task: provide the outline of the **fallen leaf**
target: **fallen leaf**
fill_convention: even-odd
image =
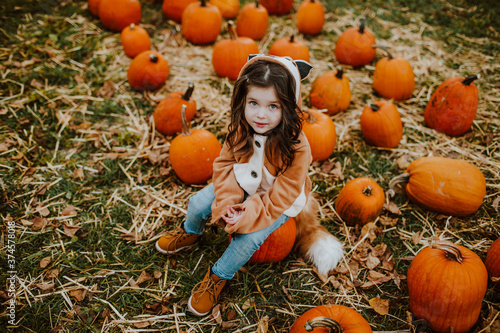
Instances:
[[[59,274],[59,269],[51,269],[53,270],[49,270],[46,275],[47,278],[56,278]]]
[[[50,213],[49,209],[45,206],[46,207],[37,208],[37,212],[42,216],[45,217],[49,215]]]
[[[48,257],[45,257],[41,260],[39,265],[40,265],[41,268],[45,268],[49,265],[51,261],[51,257],[50,256],[46,256]]]
[[[335,163],[335,168],[330,171],[330,173],[334,179],[343,180],[344,180],[344,176],[342,173],[342,167],[339,161]]]
[[[84,172],[82,167],[81,167],[74,169],[73,174],[73,179],[83,180],[85,177]]]
[[[137,328],[145,328],[151,325],[151,322],[148,320],[143,320],[145,321],[134,322],[133,325]]]
[[[102,87],[98,90],[97,95],[98,96],[106,98],[111,98],[114,94],[116,89],[114,84],[113,81],[108,80],[106,81],[105,81]]]
[[[367,259],[365,263],[367,267],[371,270],[378,266],[380,264],[380,260],[376,257],[370,254]]]
[[[411,238],[413,244],[416,245],[420,243],[420,242],[423,238],[422,232],[417,232],[413,234]]]
[[[140,275],[137,280],[137,285],[139,285],[144,282],[154,279],[154,278],[145,271],[142,271]]]
[[[81,227],[70,225],[63,223],[63,231],[65,235],[71,238],[74,237],[77,232],[82,229]]]
[[[106,308],[101,314],[101,316],[103,319],[110,316],[111,314],[111,310],[108,308]]]
[[[153,276],[155,279],[159,279],[162,275],[162,272],[158,270],[154,270],[153,275]]]
[[[399,219],[400,218],[392,218],[385,215],[381,215],[379,218],[379,221],[382,225],[387,226],[395,226],[397,223]]]
[[[61,215],[66,216],[78,215],[77,214],[76,208],[72,205],[68,205],[66,208],[65,207],[61,213]]]
[[[383,315],[384,315],[388,314],[389,310],[389,300],[376,297],[369,300],[369,303],[370,305],[378,314]]]
[[[266,333],[268,332],[268,328],[269,318],[268,316],[264,316],[263,318],[259,319],[259,320],[256,333]]]
[[[380,257],[384,255],[387,249],[387,244],[383,243],[379,243],[381,244],[377,244],[372,250],[372,254],[377,257]]]
[[[385,202],[383,206],[383,208],[390,212],[394,214],[400,215],[402,214],[399,208],[392,200],[388,200],[388,202]]]
[[[215,321],[216,323],[220,325],[222,322],[222,315],[220,310],[221,306],[222,305],[218,304],[212,309],[211,316]]]
[[[492,206],[494,209],[498,211],[498,209],[500,205],[500,196],[498,197],[493,201]]]
[[[246,300],[242,305],[242,309],[244,310],[255,307],[255,300],[252,298],[250,298]]]
[[[400,169],[406,170],[410,163],[408,160],[409,156],[408,155],[404,155],[400,157],[396,160],[396,163]]]
[[[76,300],[76,301],[80,302],[84,300],[87,293],[87,290],[82,288],[83,289],[75,289],[70,291],[69,294],[70,296],[75,298]]]
[[[138,233],[133,232],[129,233],[123,233],[119,236],[123,239],[129,241],[137,241],[141,240],[143,236],[142,233]]]
[[[368,224],[363,225],[360,235],[360,238],[364,238],[366,234],[368,234],[367,238],[372,242],[376,239],[377,235],[376,234],[377,227],[376,226],[373,222],[366,223]]]
[[[47,224],[47,220],[44,218],[36,216],[32,221],[32,228],[35,232],[36,231],[43,229]]]
[[[53,289],[55,285],[54,283],[38,283],[40,284],[35,284],[36,287],[43,291],[49,291]]]

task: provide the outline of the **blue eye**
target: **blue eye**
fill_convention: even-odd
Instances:
[[[257,102],[253,101],[251,101],[248,103],[252,106],[257,106],[258,105]]]
[[[274,110],[279,109],[279,106],[275,104],[271,104],[270,107],[270,109]]]

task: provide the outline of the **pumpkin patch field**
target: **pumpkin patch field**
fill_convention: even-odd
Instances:
[[[0,332],[384,332],[491,333],[500,331],[500,4],[486,0],[469,1],[287,0],[93,0],[7,1],[0,3],[0,215],[1,219]],[[227,132],[234,81],[250,53],[284,55],[308,61],[315,69],[302,83],[303,130],[309,141],[314,160],[309,170],[322,224],[344,244],[344,259],[326,275],[292,249],[296,231],[293,220],[275,236],[227,283],[216,306],[207,317],[195,317],[186,309],[191,291],[229,244],[231,238],[221,229],[208,228],[197,246],[171,256],[157,252],[154,242],[184,221],[189,198],[210,183],[213,160],[218,156]]]

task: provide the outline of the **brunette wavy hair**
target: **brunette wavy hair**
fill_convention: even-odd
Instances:
[[[302,130],[302,112],[299,108],[295,99],[295,82],[291,73],[284,66],[274,62],[262,60],[249,65],[235,83],[231,103],[231,118],[228,130],[227,141],[230,149],[234,150],[235,155],[244,155],[253,150],[253,136],[255,132],[245,119],[245,112],[246,98],[250,85],[263,88],[274,87],[282,109],[282,120],[277,126],[263,135],[267,136],[265,151],[267,159],[276,167],[279,173],[283,173],[292,164],[296,152],[294,146],[299,142],[298,138]]]

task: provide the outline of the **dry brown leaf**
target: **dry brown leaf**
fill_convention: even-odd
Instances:
[[[82,167],[77,167],[79,168],[74,169],[73,174],[73,179],[82,180],[85,178],[84,172]]]
[[[138,233],[133,232],[129,233],[123,233],[119,236],[123,239],[129,241],[139,241],[142,239],[143,235],[142,233]]]
[[[45,257],[41,260],[39,264],[41,268],[45,268],[49,265],[51,261],[51,257],[50,256],[46,256],[48,257]]]
[[[35,284],[36,287],[43,291],[49,291],[53,289],[55,285],[54,283],[46,283],[48,282],[44,283]]]
[[[377,244],[372,250],[372,254],[377,257],[380,257],[384,255],[387,249],[387,244],[383,243],[379,243],[381,244]]]
[[[376,257],[371,254],[369,254],[367,259],[365,263],[368,269],[369,268],[371,270],[378,266],[380,264],[380,260]]]
[[[364,225],[363,226],[360,234],[360,238],[366,237],[364,236],[367,234],[368,234],[367,238],[372,242],[376,239],[377,235],[376,234],[377,227],[376,226],[373,222],[370,222]]]
[[[53,270],[49,270],[46,275],[47,278],[56,278],[59,274],[59,269],[51,269]]]
[[[66,216],[78,215],[77,214],[76,208],[72,205],[68,205],[66,208],[65,207],[61,213],[61,215]]]
[[[252,298],[247,299],[243,304],[242,307],[243,311],[244,310],[255,307],[255,300]]]
[[[389,300],[376,297],[369,300],[369,303],[370,305],[378,314],[383,315],[384,315],[388,314],[389,310]]]
[[[116,89],[114,84],[113,81],[108,80],[106,81],[105,81],[102,87],[98,90],[97,95],[98,96],[105,98],[111,98],[114,94]]]
[[[493,201],[492,206],[494,209],[498,211],[500,204],[500,196],[498,197]]]
[[[159,279],[162,275],[162,272],[158,270],[154,270],[153,275],[153,276],[155,279]]]
[[[142,271],[140,275],[137,280],[137,285],[139,285],[144,282],[154,279],[154,278],[145,271]]]
[[[76,300],[76,301],[80,302],[84,300],[87,293],[87,290],[82,288],[80,289],[75,289],[70,291],[69,294],[70,296],[75,298]]]
[[[214,319],[218,325],[222,324],[222,321],[221,306],[222,305],[218,304],[212,309],[211,316]]]
[[[411,238],[413,244],[416,245],[420,243],[420,242],[423,238],[422,232],[417,232],[413,234]]]
[[[70,225],[63,223],[63,231],[65,235],[71,238],[74,237],[77,232],[82,229],[81,227]]]
[[[259,319],[259,320],[256,333],[267,333],[268,331],[269,317],[267,316],[262,317],[264,318]]]
[[[344,180],[344,176],[342,173],[342,167],[339,161],[335,163],[335,168],[330,171],[330,173],[334,179],[339,180]]]
[[[318,277],[323,283],[327,283],[328,281],[328,274],[324,274],[319,272],[316,266],[313,266],[312,270],[316,273]]]
[[[137,328],[145,328],[151,325],[152,323],[148,320],[143,320],[145,321],[134,322],[133,325]]]
[[[36,216],[32,221],[32,228],[35,232],[36,231],[43,229],[46,226],[48,221],[44,218]]]
[[[393,260],[388,260],[390,261],[383,261],[381,268],[388,271],[392,271],[394,269],[395,263]]]
[[[37,208],[37,212],[42,216],[45,217],[49,215],[50,213],[49,209],[45,206],[46,207],[41,207],[41,205]]]
[[[407,155],[403,155],[397,159],[396,162],[397,165],[400,169],[405,170],[410,165],[409,156]]]

